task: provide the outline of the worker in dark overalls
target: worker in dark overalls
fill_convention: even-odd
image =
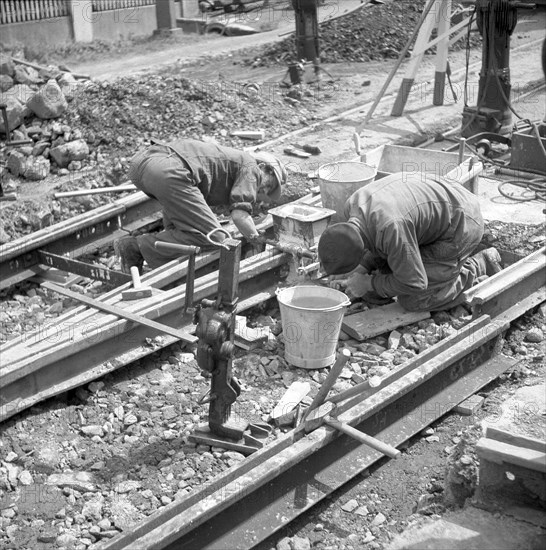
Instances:
[[[352,274],[345,280],[347,292],[354,297],[369,297],[371,301],[397,297],[398,302],[407,310],[414,311],[446,310],[460,304],[462,293],[484,278],[501,270],[500,255],[496,249],[490,248],[474,254],[483,236],[484,226],[478,199],[461,185],[423,174],[395,173],[358,189],[347,201],[345,207],[346,222],[335,224],[327,228],[320,238],[318,251],[323,270],[329,275]]]
[[[258,233],[252,218],[253,205],[260,202],[268,203],[279,199],[287,177],[286,170],[278,159],[267,153],[248,153],[236,149],[190,139],[180,139],[170,143],[154,141],[148,149],[135,155],[131,161],[128,176],[136,187],[160,202],[163,210],[164,230],[158,233],[141,235],[137,237],[126,236],[115,242],[115,250],[121,261],[122,271],[129,273],[131,266],[137,266],[141,271],[144,260],[154,269],[180,256],[178,252],[160,251],[154,247],[156,240],[206,248],[212,246],[208,237],[216,242],[222,242],[226,237],[217,218],[209,206],[228,205],[234,223],[244,237],[251,240],[257,237]]]

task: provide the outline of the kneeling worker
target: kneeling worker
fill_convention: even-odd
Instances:
[[[261,202],[278,201],[287,178],[287,173],[280,161],[268,153],[248,153],[236,149],[190,139],[180,139],[168,144],[156,141],[146,150],[135,155],[131,161],[128,175],[136,187],[162,204],[164,230],[156,234],[147,234],[136,237],[126,236],[115,242],[115,252],[120,257],[122,271],[129,273],[131,266],[137,266],[141,271],[144,259],[154,269],[180,256],[177,252],[158,251],[154,246],[156,241],[204,247],[211,247],[206,235],[222,227],[209,206],[229,205],[234,224],[249,241],[259,235],[251,216],[254,204]],[[220,243],[226,235],[217,231],[210,238]]]
[[[397,297],[398,302],[407,310],[414,311],[446,310],[460,304],[462,293],[477,283],[479,278],[501,271],[500,256],[496,249],[490,248],[472,255],[483,237],[484,225],[477,198],[460,185],[423,175],[396,173],[376,181],[356,191],[345,203],[345,218],[349,221],[330,225],[319,240],[318,251],[323,271],[330,276],[351,273],[347,285],[347,292],[354,298],[366,295],[380,299]]]

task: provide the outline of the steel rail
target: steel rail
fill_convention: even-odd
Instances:
[[[160,510],[128,532],[98,545],[101,550],[158,549],[187,550],[194,549],[254,548],[284,526],[348,481],[377,462],[383,456],[329,427],[322,427],[299,439],[294,430],[252,455],[239,466],[226,471],[198,490]],[[480,283],[474,293],[482,308],[487,309],[489,301],[492,316],[475,310],[475,319],[455,334],[427,350],[425,362],[418,356],[400,368],[401,376],[388,375],[385,383],[355,398],[348,390],[346,400],[339,400],[340,420],[394,446],[400,445],[515,364],[516,360],[500,354],[504,333],[515,319],[544,300],[546,292],[546,265],[540,260],[544,254],[544,249],[528,257],[528,262],[519,263],[500,284],[500,276]],[[529,264],[538,265],[539,269],[529,269]],[[495,300],[501,294],[502,301]]]
[[[81,385],[175,342],[175,338],[111,314],[107,314],[85,307],[78,316],[70,312],[44,327],[0,348],[2,363],[0,367],[0,422],[42,400]],[[241,311],[256,304],[255,296],[259,294],[260,300],[273,295],[273,290],[281,278],[281,269],[293,259],[290,254],[267,251],[242,261],[239,274],[241,303],[237,309]],[[191,319],[182,315],[185,304],[185,292],[183,287],[177,287],[134,303],[120,301],[122,286],[109,295],[109,301],[125,307],[130,311],[178,329],[188,331],[193,329]],[[218,287],[218,272],[214,272],[195,280],[194,304],[205,298],[214,296]],[[153,272],[148,275],[151,280],[158,277]],[[145,276],[142,282],[149,284]],[[168,275],[172,268],[165,271]]]
[[[108,245],[116,238],[157,222],[161,219],[160,204],[140,191],[131,195],[41,230],[6,244],[0,246],[0,290],[8,288],[20,282],[33,277],[50,267],[54,267],[116,285],[131,280],[121,273],[116,274],[100,266],[78,263],[75,258],[93,252],[102,246]],[[315,194],[309,194],[293,202],[303,202],[309,204],[315,204],[321,200]],[[270,214],[257,228],[261,230],[269,229],[274,225]],[[229,226],[235,237],[238,233],[233,226]]]
[[[33,233],[4,245],[0,246],[0,290],[30,278],[43,271],[44,259],[39,251],[75,258],[95,250],[99,247],[109,243],[115,238],[154,222],[160,219],[158,202],[151,199],[141,192],[137,192],[129,196]]]
[[[0,345],[0,422],[38,402],[83,384],[176,342],[176,338],[168,336],[110,314],[99,312],[87,306],[79,306],[32,331]],[[176,260],[142,276],[142,283],[157,289],[152,297],[133,302],[121,302],[122,292],[130,287],[128,282],[99,297],[105,304],[125,307],[131,312],[179,329],[187,330],[190,320],[182,318],[186,292],[178,286],[167,291],[159,290],[185,280],[189,262]],[[286,265],[293,260],[292,255],[275,251],[268,251],[243,261],[241,265],[241,300],[237,310],[242,311],[272,297]],[[195,280],[194,303],[214,295],[217,287],[218,270]],[[198,256],[195,269],[200,269],[218,260],[219,252],[210,252]],[[41,257],[48,255],[39,247],[54,242],[54,237],[41,235],[35,253]],[[314,205],[320,201],[320,195],[309,194],[294,202]],[[257,227],[266,230],[273,226],[272,218],[269,214]],[[75,235],[71,225],[68,235]],[[32,239],[27,239],[29,246],[34,246]],[[17,247],[10,247],[12,255]]]

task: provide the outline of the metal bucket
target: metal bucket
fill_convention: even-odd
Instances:
[[[308,285],[291,287],[277,291],[277,298],[279,303],[285,348],[285,358],[288,363],[301,368],[310,369],[320,369],[331,365],[335,362],[337,344],[345,311],[350,302],[349,298],[343,293],[337,290],[326,287]]]
[[[333,209],[337,213],[332,216],[331,222],[334,223],[345,221],[344,212],[344,207],[347,200],[353,193],[362,187],[374,181],[377,174],[376,168],[367,164],[355,161],[343,161],[322,165],[318,170],[318,179],[323,207]]]

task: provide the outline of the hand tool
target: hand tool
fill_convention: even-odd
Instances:
[[[250,423],[242,418],[232,414],[231,407],[240,394],[241,389],[239,383],[232,375],[232,359],[234,351],[234,339],[236,308],[238,300],[238,281],[241,251],[241,242],[233,239],[227,239],[222,245],[220,261],[218,288],[218,296],[216,300],[202,300],[195,313],[194,321],[197,326],[196,333],[199,338],[197,353],[197,361],[200,368],[211,374],[211,387],[207,397],[203,397],[200,402],[209,404],[209,416],[208,427],[215,438],[216,446],[219,438],[228,438],[231,442],[240,440]]]
[[[399,450],[340,421],[331,416],[335,410],[335,406],[332,402],[327,402],[315,409],[310,413],[305,421],[305,431],[308,432],[315,430],[323,423],[333,428],[382,453],[391,458],[398,458],[401,453]]]
[[[321,150],[318,146],[314,146],[306,144],[294,144],[293,146],[304,151],[304,152],[309,153],[312,155],[317,155],[321,154]]]
[[[45,282],[40,286],[79,301],[96,309],[103,311],[148,327],[155,330],[168,334],[189,343],[195,343],[197,338],[189,333],[152,320],[117,306],[103,302],[64,288],[53,283]]]
[[[284,148],[283,152],[288,155],[300,158],[309,158],[311,155],[311,153],[307,152],[295,147],[289,146],[291,147],[288,147]]]
[[[334,364],[331,369],[308,408],[303,415],[299,428],[304,425],[306,419],[313,410],[321,406],[325,400],[329,392],[335,383],[351,354],[349,350],[345,348],[338,355]]]
[[[212,240],[212,236],[216,233],[221,233],[225,235],[227,239],[231,239],[232,237],[230,233],[226,229],[222,228],[218,228],[211,230],[206,236],[207,241],[211,244],[225,249],[230,250],[229,246],[220,242]]]
[[[133,300],[145,298],[152,296],[152,287],[143,287],[140,278],[138,267],[134,266],[131,266],[130,271],[132,279],[133,287],[134,288],[122,291],[122,300]]]
[[[184,245],[162,241],[156,241],[153,246],[158,250],[177,252],[181,255],[189,255],[186,279],[185,304],[184,313],[192,311],[195,275],[195,256],[201,252],[200,247],[188,245]]]
[[[75,191],[71,191],[55,193],[54,196],[56,199],[90,195],[98,194],[102,194],[124,192],[130,192],[138,190],[134,185],[127,184],[118,186],[95,188]]]

